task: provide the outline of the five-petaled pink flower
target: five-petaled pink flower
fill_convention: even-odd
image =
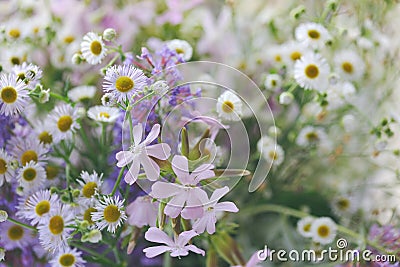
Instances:
[[[145,234],[145,239],[152,242],[162,243],[167,245],[156,246],[145,248],[143,251],[148,258],[152,258],[168,251],[172,253],[169,254],[173,257],[187,256],[190,250],[191,251],[198,254],[205,255],[205,251],[196,247],[195,245],[186,245],[193,237],[199,235],[193,230],[183,232],[176,238],[173,240],[163,231],[155,227],[151,227]]]
[[[138,177],[140,169],[140,165],[142,165],[147,177],[151,181],[156,181],[160,173],[160,168],[156,162],[151,157],[162,160],[166,160],[170,156],[171,150],[168,144],[164,143],[149,145],[152,142],[158,137],[160,130],[160,124],[155,124],[146,138],[142,142],[143,128],[139,122],[133,129],[134,144],[130,147],[129,151],[121,151],[116,154],[117,164],[118,167],[122,167],[132,163],[131,166],[124,179],[126,183],[131,184],[135,183]]]
[[[217,203],[221,198],[229,192],[229,187],[225,186],[225,187],[215,190],[211,196],[211,197],[207,204],[203,207],[204,213],[202,217],[196,221],[193,225],[193,230],[200,234],[206,230],[210,234],[215,234],[215,225],[217,221],[217,215],[216,217],[217,212],[227,211],[228,212],[238,212],[239,210],[233,202],[226,201],[226,202]]]
[[[159,181],[153,184],[152,189],[152,196],[158,199],[163,199],[172,197],[165,208],[164,213],[170,217],[175,218],[182,212],[182,217],[186,219],[195,219],[200,218],[203,214],[203,205],[208,202],[208,196],[206,192],[199,187],[199,182],[205,179],[211,178],[215,176],[214,172],[211,170],[215,167],[211,164],[204,164],[195,169],[193,172],[189,173],[188,160],[186,157],[178,155],[172,159],[172,168],[177,177],[177,181],[181,184],[175,183],[161,182]],[[183,208],[186,202],[185,210]]]

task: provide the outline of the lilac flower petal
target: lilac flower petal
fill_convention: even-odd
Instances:
[[[183,232],[181,234],[180,233],[176,241],[176,244],[180,247],[182,247],[186,245],[193,237],[198,236],[198,235],[199,234],[192,230]]]
[[[157,144],[149,146],[146,147],[146,151],[148,155],[161,160],[167,160],[171,153],[171,149],[168,144],[164,143],[160,143],[162,144]]]
[[[152,187],[152,191],[151,195],[155,198],[160,199],[167,198],[178,194],[181,192],[182,188],[181,186],[175,184],[164,182],[155,182]]]
[[[145,145],[151,144],[150,143],[157,138],[160,132],[160,126],[159,124],[155,124],[152,128],[150,132],[146,138],[143,142]]]
[[[168,251],[170,251],[173,249],[167,246],[152,246],[154,247],[150,247],[143,249],[144,254],[145,252],[146,257],[151,258],[155,257]]]
[[[158,178],[160,174],[160,168],[157,163],[153,161],[153,160],[146,156],[143,156],[139,159],[141,159],[141,164],[142,164],[147,177],[150,181],[156,181]]]
[[[205,251],[196,247],[197,246],[192,245],[188,245],[186,246],[185,247],[185,248],[195,253],[200,254],[203,256],[205,256]]]
[[[180,181],[185,184],[189,183],[188,179],[189,175],[189,172],[188,161],[186,157],[178,155],[176,155],[172,160],[172,168],[174,172],[177,176]]]
[[[126,166],[128,164],[133,161],[135,155],[129,151],[121,151],[116,154],[116,159],[118,160],[117,165],[117,166],[121,168],[122,167]]]
[[[202,217],[204,213],[204,210],[202,206],[198,207],[186,207],[182,210],[181,215],[183,218],[188,220],[191,219],[197,219]]]
[[[259,263],[263,262],[258,258],[258,254],[257,252],[253,254],[249,260],[246,265],[246,267],[256,267],[258,263]]]
[[[221,211],[234,212],[238,212],[239,210],[236,205],[232,202],[226,201],[228,202],[222,202],[215,205],[214,209],[217,211]]]
[[[170,200],[165,208],[164,213],[172,218],[176,218],[180,213],[187,199],[188,194],[182,194],[182,193],[175,196]]]
[[[214,177],[215,177],[215,175],[214,171],[210,170],[205,170],[207,171],[204,171],[195,175],[195,178],[193,179],[195,184],[199,183],[200,181]],[[192,175],[193,177],[193,174]]]
[[[132,130],[134,139],[135,146],[139,145],[141,143],[142,139],[143,131],[143,127],[141,123],[140,123],[136,125],[135,125]]]
[[[139,162],[133,162],[130,168],[126,174],[124,178],[124,179],[127,184],[131,185],[136,182],[140,170],[140,166]]]
[[[171,247],[173,247],[175,244],[171,238],[164,232],[158,228],[156,227],[150,227],[146,233],[145,234],[145,239],[151,242],[163,243]]]
[[[216,213],[211,213],[213,214],[209,214],[207,222],[207,232],[210,234],[214,234],[216,230],[215,227],[215,225],[217,221],[215,214]]]
[[[183,248],[177,248],[173,249],[170,255],[172,257],[187,256],[189,253],[187,249]]]
[[[214,191],[210,199],[211,204],[212,203],[216,203],[224,196],[229,192],[229,188],[230,187],[226,186],[225,187],[217,189]]]
[[[207,226],[208,222],[208,218],[209,214],[204,214],[204,216],[196,221],[193,225],[193,230],[194,230],[199,234],[203,233],[205,230]]]

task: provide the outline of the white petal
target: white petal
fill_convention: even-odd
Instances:
[[[151,258],[155,257],[161,254],[171,250],[173,249],[167,246],[152,246],[154,247],[150,247],[143,249],[144,254],[145,252],[146,257]]]
[[[176,155],[172,160],[172,168],[174,172],[181,181],[181,182],[186,183],[188,179],[189,173],[188,161],[186,157],[178,155]]]
[[[131,185],[136,182],[140,170],[140,166],[139,162],[135,161],[137,162],[133,162],[130,168],[126,174],[124,179],[127,184]]]
[[[188,231],[186,231],[181,233],[178,237],[176,241],[176,244],[180,247],[182,247],[188,243],[193,237],[198,236],[198,235],[199,234],[192,230]]]
[[[131,162],[132,162],[135,156],[134,154],[129,151],[121,151],[116,154],[116,159],[118,160],[117,165],[120,168],[125,166]]]
[[[175,184],[164,182],[157,182],[152,185],[152,189],[151,196],[155,198],[160,199],[167,198],[178,194],[182,191],[182,187],[179,186]]]
[[[229,188],[230,187],[226,186],[225,187],[217,189],[214,191],[210,199],[210,202],[215,203],[217,202],[224,196],[229,192]]]
[[[159,124],[155,124],[152,128],[145,140],[142,142],[147,145],[149,144],[158,137],[160,130],[160,126]]]
[[[171,153],[171,149],[168,144],[164,143],[160,143],[162,144],[157,144],[149,146],[146,147],[146,151],[148,156],[152,156],[153,157],[162,160],[167,160]]]
[[[166,244],[171,247],[175,245],[175,244],[171,238],[164,232],[158,228],[156,227],[150,227],[146,233],[145,234],[145,239],[151,242],[163,243]]]
[[[135,125],[132,130],[133,132],[134,141],[135,145],[136,146],[140,144],[142,140],[143,131],[143,127],[141,123],[140,123],[136,125]]]
[[[239,210],[236,205],[232,202],[226,201],[228,202],[222,202],[215,205],[214,209],[217,211],[221,211],[234,212],[238,212]]]
[[[140,161],[143,166],[145,172],[147,177],[150,181],[155,181],[158,179],[160,172],[160,168],[157,163],[145,155],[141,155],[140,157]]]
[[[185,248],[195,253],[200,254],[203,256],[205,256],[205,251],[196,247],[197,246],[192,245],[188,245],[186,246],[185,247]]]

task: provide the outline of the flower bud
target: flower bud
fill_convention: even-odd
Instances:
[[[88,241],[92,243],[97,243],[102,240],[102,236],[101,231],[97,230],[99,229],[95,229],[90,232],[89,231],[88,237]]]
[[[48,102],[50,98],[50,89],[44,90],[42,89],[39,94],[39,102],[43,104]]]
[[[5,252],[4,248],[0,248],[0,261],[6,260],[5,259]]]
[[[113,41],[116,37],[117,34],[115,29],[111,28],[108,28],[104,30],[103,35],[103,39],[106,41]]]
[[[71,57],[73,58],[71,60],[73,64],[78,65],[82,63],[84,59],[82,58],[81,54],[77,53],[76,53]]]
[[[0,210],[0,223],[6,221],[8,217],[8,213],[4,210]]]
[[[294,97],[292,93],[288,92],[283,92],[279,97],[279,103],[282,105],[288,105],[292,103],[294,99]]]

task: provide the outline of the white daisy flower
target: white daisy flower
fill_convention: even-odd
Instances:
[[[352,214],[356,211],[355,198],[349,195],[342,195],[334,198],[331,204],[333,212],[339,216],[340,216]]]
[[[283,45],[284,49],[282,50],[283,52],[283,58],[286,64],[292,67],[294,63],[307,53],[309,53],[307,48],[303,44],[298,42],[293,41]]]
[[[15,173],[15,170],[11,167],[11,163],[13,159],[3,148],[0,148],[0,187],[2,186],[4,182],[10,182]]]
[[[28,104],[29,97],[27,92],[25,83],[18,79],[16,75],[12,73],[8,74],[1,73],[0,76],[0,114],[3,114],[7,116],[12,116],[20,114],[23,110]]]
[[[311,226],[314,220],[314,218],[310,217],[305,217],[303,218],[297,222],[297,230],[302,236],[307,238],[312,237]]]
[[[280,89],[282,84],[282,77],[278,74],[270,74],[266,76],[264,84],[265,88],[272,91],[276,91]]]
[[[131,65],[119,65],[117,66],[113,66],[108,68],[106,72],[106,76],[104,77],[103,88],[104,92],[108,93],[112,93],[114,99],[115,99],[119,102],[129,101],[141,91],[147,84],[148,78],[144,74],[142,70],[138,69]]]
[[[324,58],[322,58],[319,54],[309,53],[305,55],[300,59],[296,61],[294,68],[294,77],[297,83],[302,87],[306,89],[315,89],[319,91],[325,91],[327,87],[329,82],[328,78],[330,70],[329,71],[329,66]]]
[[[121,114],[118,108],[109,107],[101,106],[94,106],[90,108],[89,109],[87,113],[88,117],[96,121],[101,122],[112,123],[116,121],[120,116]]]
[[[274,146],[275,144],[275,140],[269,136],[262,136],[259,141],[258,140],[257,147],[258,151],[262,151],[268,147],[270,146]]]
[[[326,28],[320,24],[319,24],[312,22],[306,22],[308,23],[303,23],[298,26],[295,30],[295,36],[296,40],[306,45],[315,49],[319,49],[324,47],[327,41],[331,40],[331,36]]]
[[[42,188],[46,179],[46,173],[44,167],[33,161],[31,161],[23,166],[19,171],[17,178],[20,185],[23,189],[24,194],[30,194],[28,193],[34,192]]]
[[[88,86],[84,85],[82,86],[78,86],[73,88],[68,91],[68,98],[72,100],[74,102],[83,102],[83,101],[92,99],[95,95],[97,91],[97,88],[94,86]]]
[[[82,253],[75,248],[66,247],[62,249],[61,249],[54,258],[49,261],[52,267],[84,267],[86,262],[82,257]]]
[[[242,102],[240,98],[235,94],[229,91],[225,91],[222,95],[220,95],[217,101],[218,101],[216,106],[217,112],[219,116],[220,117],[225,120],[234,121],[239,121],[242,114]]]
[[[70,237],[70,233],[74,230],[65,226],[73,224],[74,220],[74,214],[70,208],[71,207],[61,204],[57,204],[49,213],[45,220],[38,225],[39,236],[39,240],[44,249],[55,252],[68,246],[66,239]]]
[[[38,66],[31,63],[29,64],[25,62],[19,65],[15,65],[12,69],[12,71],[17,77],[17,78],[25,83],[29,89],[34,89],[37,84],[39,84],[42,77],[42,71]]]
[[[36,134],[37,138],[42,145],[45,146],[50,146],[53,142],[53,137],[50,130],[48,128],[48,120],[47,118],[44,120],[35,120],[32,124],[34,127],[34,131]]]
[[[335,68],[336,71],[343,79],[352,81],[359,80],[363,75],[365,71],[365,64],[363,60],[355,51],[349,50],[344,50],[337,53],[334,58]]]
[[[82,55],[89,64],[95,65],[101,63],[102,59],[107,55],[107,49],[104,44],[100,35],[97,34],[92,32],[88,32],[83,38],[83,40],[81,44],[81,49]]]
[[[116,228],[120,227],[127,218],[126,214],[123,208],[124,199],[120,201],[118,196],[113,198],[108,196],[104,196],[104,198],[100,200],[95,207],[96,211],[91,213],[92,215],[92,220],[95,222],[98,229],[102,230],[107,227],[107,231],[115,234]]]
[[[89,204],[93,203],[95,194],[97,193],[101,193],[101,187],[103,182],[102,179],[103,174],[98,175],[95,171],[91,174],[90,174],[86,171],[82,171],[80,177],[81,180],[78,180],[79,185],[82,187],[81,192],[81,196],[79,199],[79,203]]]
[[[58,203],[58,196],[55,194],[51,194],[50,190],[42,190],[35,193],[26,199],[22,199],[19,204],[17,208],[18,210],[16,214],[18,217],[26,219],[30,221],[31,225],[35,225],[39,223],[45,223],[46,217],[53,208],[57,207]]]
[[[10,147],[13,147],[11,152],[14,157],[18,159],[21,166],[25,166],[27,164],[32,161],[41,165],[45,165],[47,158],[48,148],[41,144],[39,140],[35,138],[29,137],[28,138],[24,137],[13,137],[10,142]]]
[[[66,139],[69,140],[71,139],[73,135],[80,126],[77,121],[79,117],[78,110],[67,104],[63,104],[58,106],[51,112],[50,117],[50,130],[55,142]]]
[[[23,249],[28,247],[29,245],[34,243],[34,240],[32,231],[28,230],[25,228],[21,226],[15,224],[8,221],[7,221],[0,223],[1,241],[1,242],[6,250],[12,250],[16,248],[20,248]]]
[[[263,148],[261,152],[263,157],[267,162],[272,164],[273,166],[277,166],[281,165],[284,160],[284,151],[280,145],[269,145],[271,146],[263,147]]]
[[[300,131],[296,140],[296,143],[300,146],[307,147],[305,146],[313,145],[317,145],[328,138],[324,130],[320,127],[306,126]]]
[[[353,84],[349,82],[339,82],[335,84],[330,86],[327,90],[327,95],[326,99],[328,102],[327,110],[333,110],[341,107],[345,104],[347,103],[351,103],[352,99],[356,92],[356,90]]]
[[[78,219],[82,220],[86,220],[89,224],[89,229],[94,229],[95,227],[95,223],[93,220],[93,213],[97,211],[97,210],[92,203],[89,205],[81,204],[80,206],[80,210],[77,215],[76,215]]]
[[[111,93],[107,93],[103,95],[101,99],[101,102],[103,106],[108,106],[106,107],[113,106],[115,103],[115,99],[113,94]]]
[[[316,218],[312,223],[311,228],[312,240],[323,245],[326,244],[330,244],[335,239],[337,230],[337,226],[336,224],[331,218],[327,217]]]
[[[184,61],[187,61],[191,59],[193,52],[192,46],[186,41],[185,40],[173,39],[175,40],[168,41],[166,44],[169,49],[176,52],[177,54],[181,56]]]

